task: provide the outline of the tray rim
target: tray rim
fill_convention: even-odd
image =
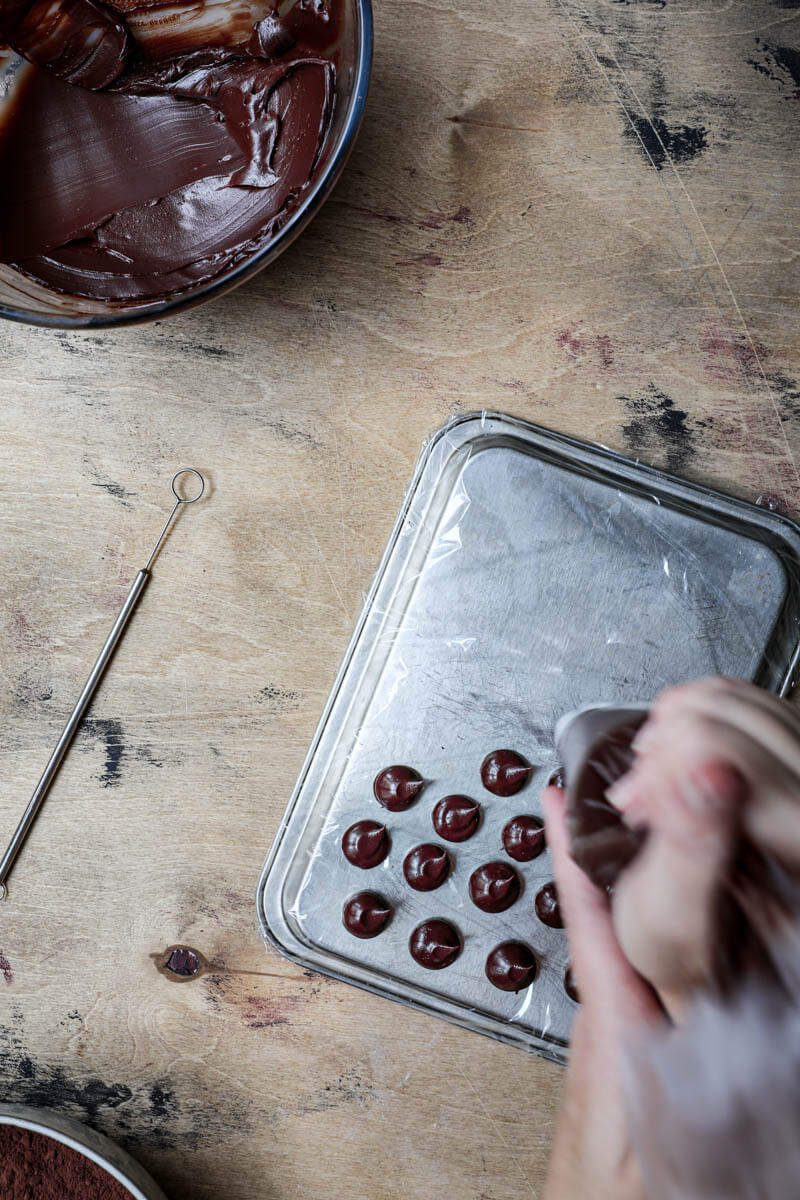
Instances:
[[[329,966],[320,967],[304,949],[296,950],[281,939],[270,922],[264,904],[266,886],[299,803],[308,774],[361,637],[423,475],[433,455],[444,440],[458,433],[453,452],[480,436],[488,424],[500,423],[499,435],[516,436],[540,449],[568,455],[572,462],[597,467],[619,485],[639,494],[647,492],[647,481],[681,502],[674,507],[702,510],[698,516],[715,508],[764,528],[790,544],[800,573],[800,525],[789,517],[699,483],[676,476],[622,454],[599,443],[587,442],[497,410],[485,409],[457,415],[438,428],[423,445],[399,511],[324,706],[296,782],[261,869],[255,896],[259,927],[263,938],[286,958],[318,973],[424,1012],[464,1028],[538,1054],[563,1065],[569,1048],[558,1041],[541,1038],[513,1026],[494,1018],[499,1028],[484,1028],[464,1015],[444,1011],[420,995],[406,996],[381,983],[368,983]],[[795,688],[795,673],[800,657],[800,637],[798,633],[778,688],[772,690],[781,697]],[[478,424],[474,434],[468,427]]]

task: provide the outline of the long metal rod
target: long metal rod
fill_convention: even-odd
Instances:
[[[170,525],[181,507],[200,498],[204,489],[204,479],[194,468],[186,468],[176,473],[172,481],[172,489],[176,502],[164,526],[145,567],[138,572],[107,638],[20,821],[0,862],[0,901],[8,894],[5,882],[11,869],[105,670],[147,583],[151,577],[150,569],[162,545]],[[176,480],[182,475],[195,475],[201,484],[197,495],[187,498],[180,495],[176,488]]]
[[[34,820],[87,708],[108,663],[144,589],[151,576],[149,570],[141,569],[136,576],[119,613],[97,659],[20,821],[0,862],[0,900],[6,895],[5,880]]]

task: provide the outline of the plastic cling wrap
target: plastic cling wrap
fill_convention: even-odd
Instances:
[[[538,794],[557,764],[553,730],[560,716],[598,699],[629,706],[644,703],[669,683],[718,672],[752,678],[777,691],[787,686],[797,652],[799,531],[780,516],[695,488],[614,455],[494,413],[459,418],[437,433],[425,449],[263,874],[258,899],[263,931],[285,953],[311,967],[552,1057],[563,1059],[575,1006],[564,988],[567,954],[565,932],[540,918],[551,910],[535,899],[553,877],[548,853],[517,863],[506,853],[501,834],[509,818],[540,814]],[[486,978],[485,960],[498,943],[523,942],[539,963],[536,981],[518,992],[499,990]],[[492,861],[514,867],[520,883],[520,897],[501,912],[484,912],[469,897],[471,872]],[[409,937],[420,922],[437,919],[453,925],[464,947],[443,969],[424,969],[409,954]],[[483,756],[502,747],[519,752],[534,768],[524,787],[512,797],[491,794],[480,779]],[[466,795],[481,806],[478,832],[460,843],[443,841],[431,823],[437,801],[453,793]],[[402,874],[405,855],[422,842],[440,845],[451,859],[448,879],[430,892],[411,889]],[[353,823],[370,820],[386,826],[390,852],[368,870],[354,866],[341,852],[342,835]],[[372,795],[376,773],[395,763],[417,770],[427,784],[404,811],[386,810]],[[361,890],[375,891],[392,910],[392,918],[376,937],[356,937],[342,925],[343,905]]]

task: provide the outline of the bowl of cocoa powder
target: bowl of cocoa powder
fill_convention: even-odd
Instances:
[[[49,1110],[10,1104],[0,1104],[0,1197],[4,1200],[94,1200],[166,1200],[165,1195],[148,1173],[126,1152],[110,1139],[78,1121]]]

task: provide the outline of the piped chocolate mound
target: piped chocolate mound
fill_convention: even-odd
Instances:
[[[470,875],[469,886],[470,896],[474,904],[483,911],[489,913],[498,913],[504,911],[513,905],[519,897],[521,888],[520,879],[516,871],[505,862],[493,861],[480,866]]]
[[[557,888],[555,882],[550,882],[540,889],[535,898],[535,910],[540,922],[552,928],[560,929],[564,927],[564,923],[559,905]]]
[[[462,943],[457,930],[448,922],[437,919],[422,922],[412,933],[409,942],[410,953],[416,962],[427,969],[438,970],[448,967],[459,955]]]
[[[362,891],[350,898],[346,903],[343,910],[343,922],[347,930],[357,938],[368,939],[378,936],[386,927],[391,919],[393,911],[391,906],[380,894],[370,891]]]
[[[532,815],[518,815],[510,820],[504,827],[502,837],[504,849],[509,856],[518,862],[528,862],[539,856],[545,848],[545,833],[543,823],[540,819]]]
[[[480,771],[483,786],[494,795],[508,797],[517,793],[527,782],[534,768],[523,757],[513,750],[502,749],[491,752],[483,761]]]
[[[350,863],[362,869],[370,869],[380,864],[387,856],[390,846],[389,836],[385,826],[373,820],[366,819],[355,823],[346,830],[342,839],[342,851]]]
[[[386,767],[377,775],[373,783],[373,793],[380,804],[389,811],[402,811],[410,807],[424,786],[424,782],[420,774],[412,768],[400,765]]]
[[[568,967],[564,979],[564,987],[567,994],[575,1003],[580,1003],[580,995],[575,981],[573,972],[571,967]]]
[[[403,864],[403,872],[409,886],[418,891],[431,891],[441,886],[446,880],[450,871],[450,861],[447,852],[440,846],[426,842],[414,848],[406,855]]]
[[[537,971],[536,959],[531,951],[525,944],[515,941],[507,941],[497,946],[487,957],[485,971],[487,977],[494,987],[504,991],[517,992],[526,988],[534,981]]]
[[[454,794],[442,798],[436,805],[433,811],[433,825],[438,835],[448,841],[459,843],[471,838],[477,830],[480,823],[480,805],[467,796]]]

